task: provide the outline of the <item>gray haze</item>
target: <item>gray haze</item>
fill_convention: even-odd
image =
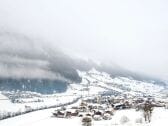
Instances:
[[[45,45],[49,47],[58,47],[67,53],[67,54],[88,59],[93,59],[97,61],[110,63],[112,62],[130,70],[139,72],[159,77],[164,79],[168,78],[168,37],[168,0],[0,0],[0,32],[6,31],[10,31],[24,34],[32,37],[41,39],[45,41]],[[31,61],[24,61],[38,66],[36,71],[38,71],[36,76],[44,76],[40,74],[46,75],[46,71],[48,62],[39,60],[35,63]],[[33,50],[39,49],[35,47],[41,45],[41,41],[35,41],[36,44]],[[8,44],[0,47],[1,50],[8,50]],[[17,48],[21,43],[13,40],[13,44]],[[47,72],[48,77],[55,78],[52,72]],[[12,59],[19,62],[19,58]],[[19,50],[21,53],[25,49]],[[1,60],[4,59],[1,55]],[[17,75],[17,72],[12,74]],[[46,69],[39,69],[42,67]],[[1,70],[4,70],[2,66]]]

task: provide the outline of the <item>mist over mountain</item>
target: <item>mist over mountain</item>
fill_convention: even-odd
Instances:
[[[1,45],[0,50],[0,57],[1,57],[0,61],[0,65],[1,71],[0,76],[3,78],[18,78],[39,79],[48,79],[57,80],[72,81],[76,82],[80,81],[80,80],[75,69],[70,65],[73,64],[73,60],[66,55],[61,52],[51,48],[48,46],[44,44],[42,44],[44,42],[40,42],[41,44],[39,44],[38,40],[32,40],[24,36],[17,34],[5,33],[1,33],[0,38]]]
[[[77,58],[75,58],[70,54],[66,54],[61,50],[48,44],[44,41],[39,39],[29,37],[22,34],[9,32],[0,32],[0,44],[1,42],[0,51],[0,90],[22,90],[37,91],[41,93],[44,93],[58,91],[65,91],[67,87],[67,84],[74,83],[80,83],[81,79],[77,72],[77,70],[83,71],[87,71],[94,68],[100,71],[109,73],[113,77],[120,76],[127,77],[138,80],[147,81],[155,81],[156,83],[165,84],[158,79],[135,73],[114,64],[108,64],[104,63],[98,64],[93,61],[95,60],[88,60],[88,61]]]

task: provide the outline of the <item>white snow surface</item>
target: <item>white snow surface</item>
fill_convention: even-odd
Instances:
[[[167,126],[168,122],[167,118],[168,116],[168,110],[167,110],[163,108],[155,108],[153,114],[151,123],[146,123],[143,118],[142,116],[143,114],[142,112],[138,112],[132,109],[130,110],[120,110],[116,111],[114,115],[111,120],[93,121],[92,124],[94,126],[117,126],[115,125],[122,126],[163,126]],[[64,126],[69,126],[67,125],[76,126],[81,126],[81,118],[79,117],[74,117],[66,119],[67,118],[57,118],[52,116],[52,111],[53,113],[54,109],[50,109],[46,110],[42,110],[30,113],[20,116],[15,117],[0,121],[0,126],[47,126],[45,125],[53,126],[57,125]],[[129,121],[123,124],[122,122],[121,124],[121,119],[124,115],[125,116],[129,119]],[[137,123],[136,120],[138,119],[142,119],[142,123]]]

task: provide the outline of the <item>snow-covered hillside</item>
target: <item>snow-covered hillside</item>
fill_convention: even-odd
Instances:
[[[114,95],[117,94],[123,95],[142,96],[161,96],[161,92],[165,87],[156,84],[143,81],[134,80],[129,78],[123,77],[117,77],[113,78],[108,74],[104,72],[100,72],[95,69],[92,69],[91,71],[85,72],[78,71],[79,74],[82,79],[82,82],[79,84],[71,84],[69,87],[73,92],[81,94],[89,94],[87,95],[93,94],[97,95],[98,94],[103,94],[110,93]]]

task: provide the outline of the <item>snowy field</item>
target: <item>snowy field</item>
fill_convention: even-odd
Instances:
[[[168,118],[167,120],[168,114],[168,110],[167,110],[163,108],[155,108],[153,112],[152,120],[151,123],[145,123],[143,117],[142,112],[138,112],[133,109],[131,110],[117,110],[112,118],[112,120],[94,121],[92,123],[93,126],[135,126],[167,126],[168,122]],[[47,126],[45,125],[54,126],[58,125],[63,126],[69,126],[67,125],[76,126],[81,126],[81,117],[75,117],[68,119],[61,118],[57,118],[52,116],[52,112],[56,109],[50,109],[46,110],[43,110],[30,113],[12,118],[7,119],[5,120],[1,120],[0,122],[0,126]],[[122,123],[121,119],[123,116],[127,116],[128,117],[128,121],[124,123]],[[136,120],[140,120],[138,119],[142,119],[142,122],[140,123]]]
[[[52,96],[44,98],[42,98],[43,100],[43,102],[38,102],[22,103],[13,103],[5,96],[0,92],[0,120],[5,117],[7,116],[11,116],[11,117],[16,115],[17,114],[24,114],[26,111],[26,113],[30,111],[34,111],[42,109],[45,109],[56,106],[61,106],[67,104],[73,103],[74,102],[80,98],[80,96],[75,96],[77,95],[71,96],[73,95],[64,94],[62,97],[61,94],[55,95],[57,96]],[[34,99],[33,97],[32,99]]]

